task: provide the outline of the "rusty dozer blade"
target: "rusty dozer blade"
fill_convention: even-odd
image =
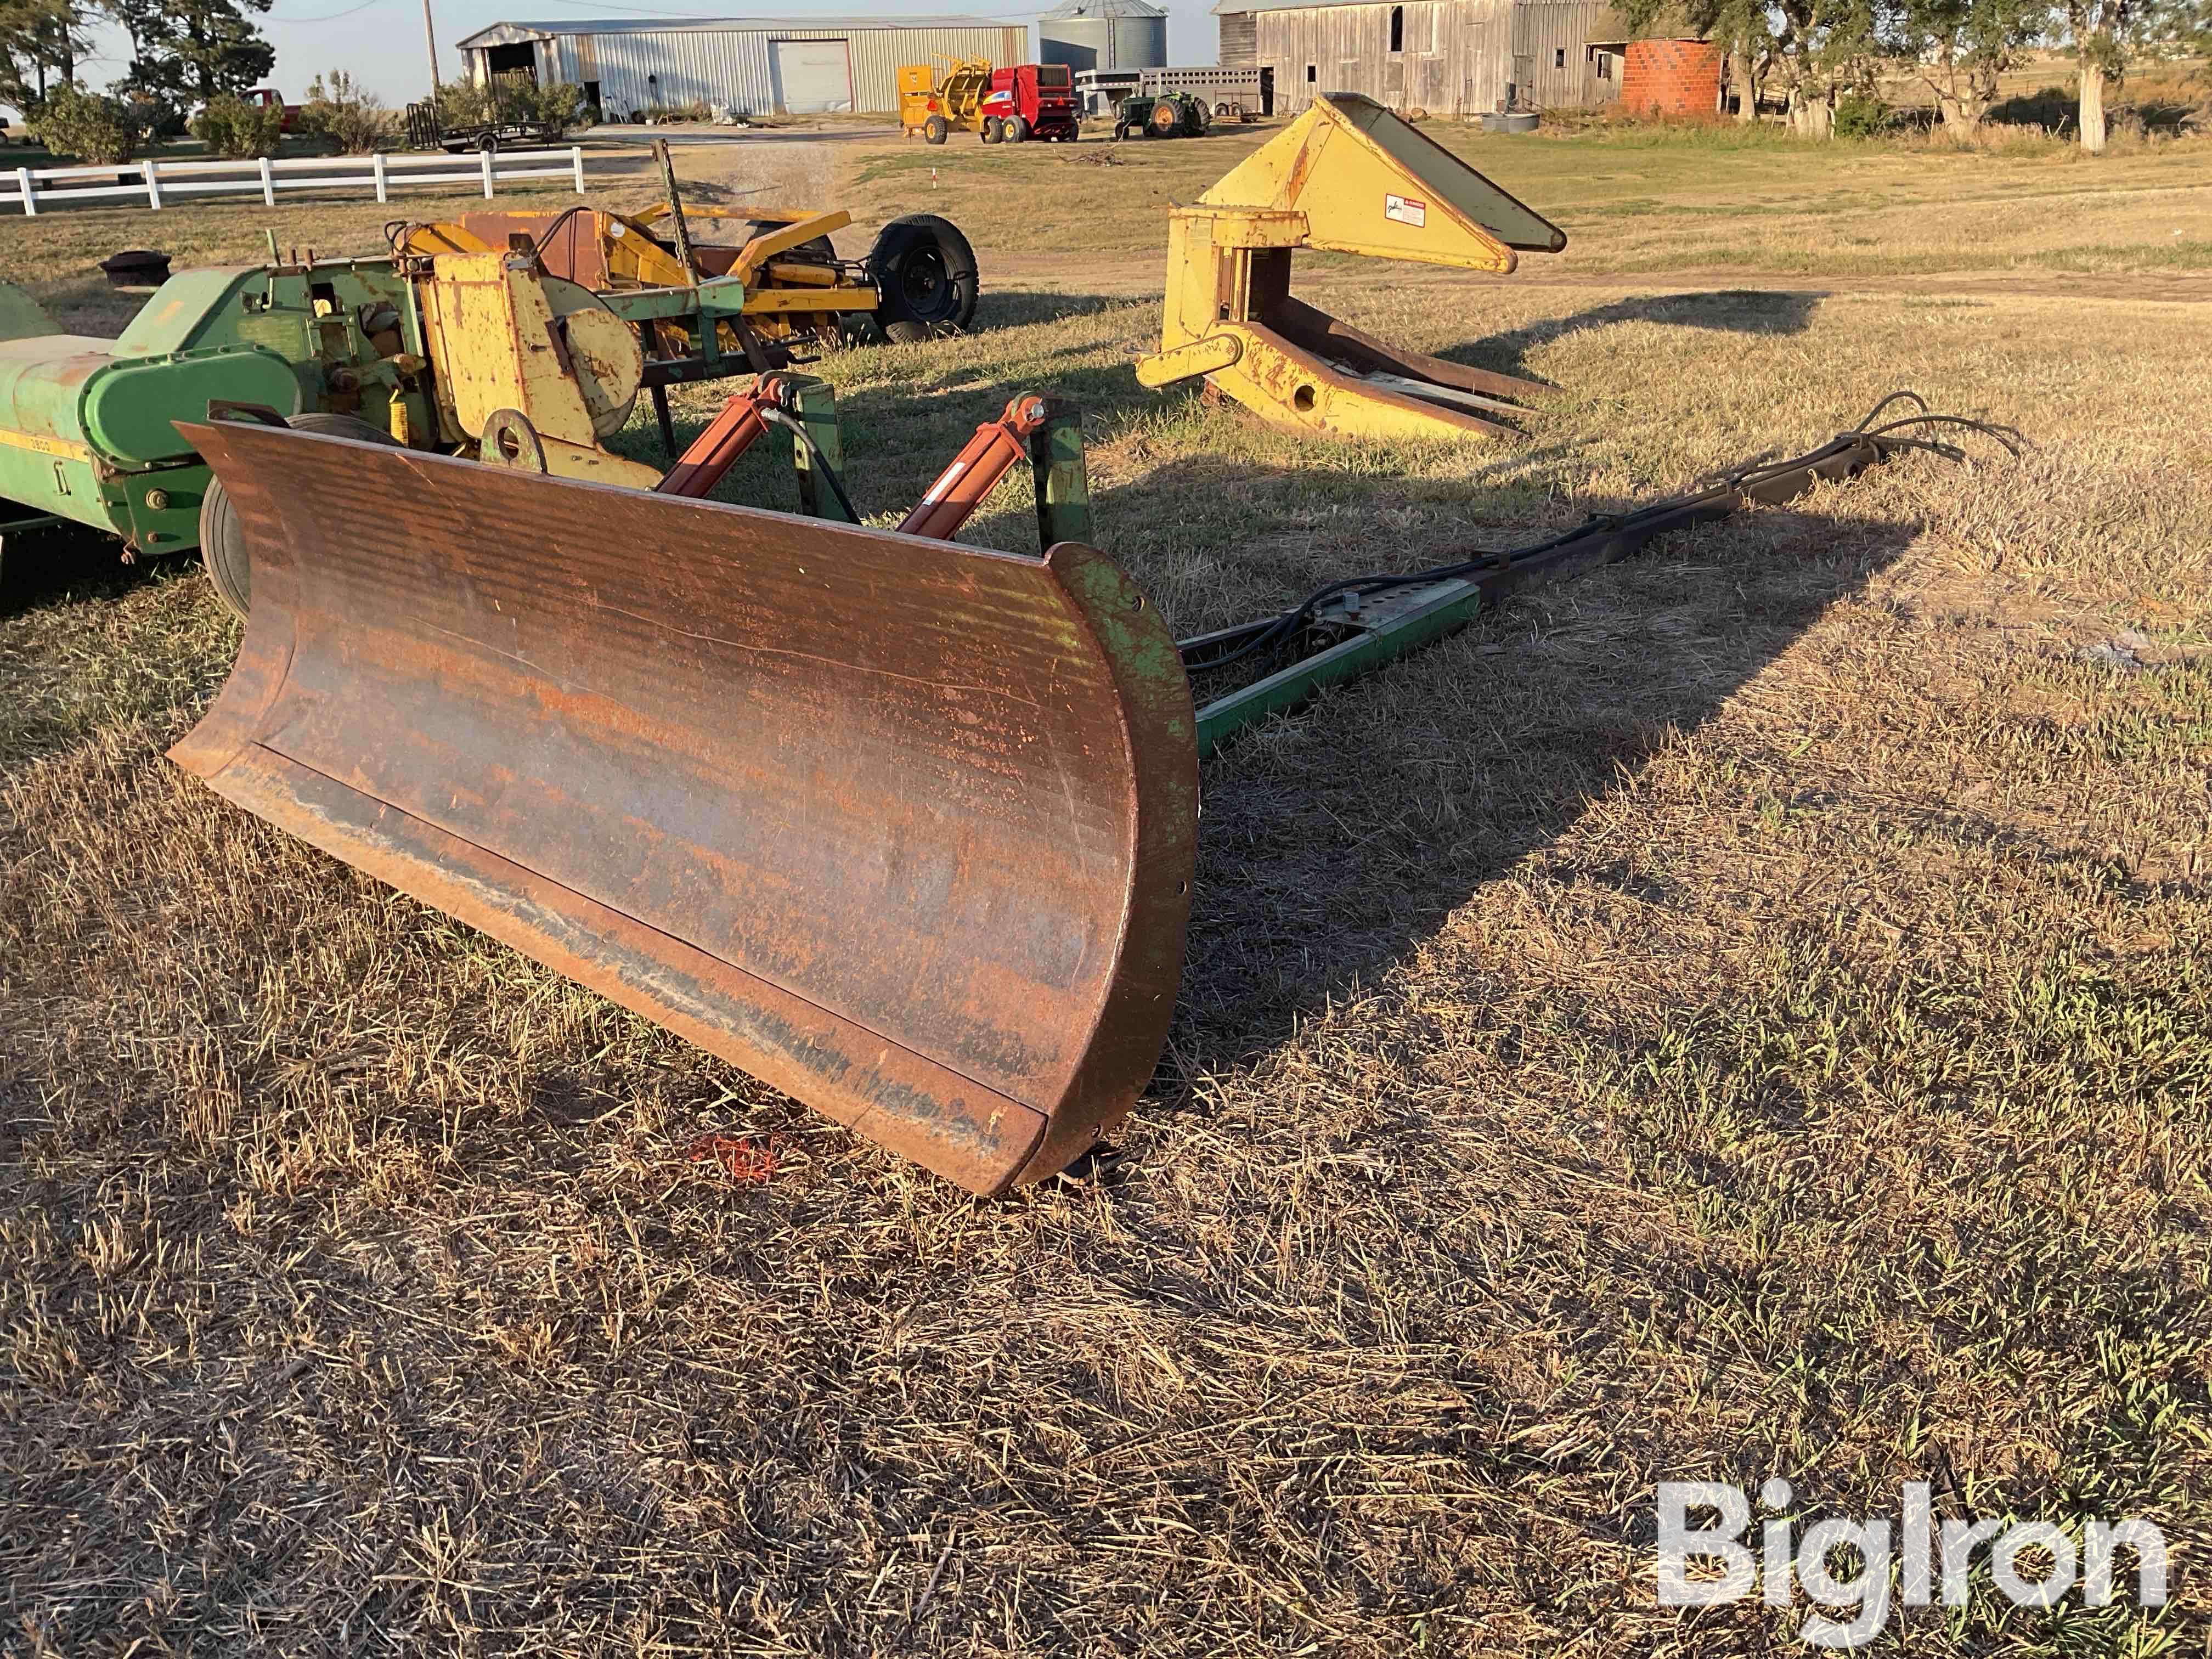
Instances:
[[[1172,638],[1132,580],[1103,553],[1064,542],[1040,560],[725,504],[541,476],[300,432],[218,422],[182,428],[228,489],[254,558],[254,602],[240,659],[211,711],[171,754],[231,800],[670,1029],[868,1137],[983,1194],[1060,1170],[1127,1111],[1152,1074],[1172,1014],[1188,919],[1198,799],[1192,701]]]
[[[1172,209],[1161,349],[1137,363],[1139,382],[1157,388],[1200,377],[1274,424],[1340,437],[1426,441],[1510,433],[1522,398],[1546,389],[1538,383],[1394,349],[1291,295],[1292,252],[1300,246],[1504,275],[1515,269],[1520,252],[1558,252],[1566,246],[1563,232],[1383,106],[1354,94],[1316,97],[1306,112],[1191,204]]]

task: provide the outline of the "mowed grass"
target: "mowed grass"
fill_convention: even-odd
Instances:
[[[1430,121],[1421,130],[1566,230],[1570,244],[1563,255],[1523,255],[1526,276],[1704,272],[1880,276],[2057,270],[2123,272],[2212,270],[2212,137],[2138,145],[2095,159],[2059,142],[2025,138],[1996,154],[1900,142],[1804,143],[1771,128],[1596,127],[1559,137],[1490,135],[1462,122]],[[1189,202],[1279,127],[1220,127],[1203,140],[1003,148],[957,137],[945,146],[857,145],[857,187],[848,198],[878,218],[918,209],[945,214],[975,234],[978,248],[1000,258],[1087,270],[1112,292],[1142,291],[1156,280],[1170,203]]]
[[[1800,1607],[1662,1610],[1650,1585],[1651,1494],[1661,1479],[1790,1480],[1800,1518],[1893,1513],[1901,1481],[1929,1480],[1943,1514],[2151,1517],[2175,1544],[2176,1607],[2017,1611],[1978,1572],[1968,1607],[1900,1615],[1884,1651],[2191,1653],[2203,1644],[2212,1073],[2212,486],[2207,302],[1856,287],[1843,276],[1767,292],[1477,282],[1394,265],[1324,270],[1311,291],[1362,327],[1555,384],[1525,442],[1409,452],[1303,443],[1130,376],[1158,307],[1003,253],[972,337],[833,356],[859,504],[886,520],[1017,390],[1054,389],[1085,405],[1100,537],[1186,630],[1253,614],[1326,577],[1522,540],[1759,449],[1816,441],[1899,385],[2030,432],[2029,458],[1914,459],[1540,595],[1248,739],[1209,764],[1189,965],[1161,1071],[1101,1172],[983,1204],[873,1150],[683,1043],[229,808],[161,758],[220,684],[236,633],[191,570],[120,572],[97,544],[11,548],[0,640],[0,1644],[32,1651],[1404,1654],[1793,1652]],[[774,1149],[766,1180],[698,1156],[703,1134]],[[789,477],[765,445],[730,489],[787,505]],[[1033,546],[1018,486],[970,538]],[[1005,209],[968,222],[986,248],[1032,234]],[[1620,217],[1617,258],[1668,233],[1664,216]]]

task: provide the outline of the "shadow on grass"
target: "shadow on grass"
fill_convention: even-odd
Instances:
[[[0,537],[0,620],[69,599],[100,597],[118,599],[147,581],[165,561],[143,560],[129,566],[121,562],[122,541],[113,535],[83,526],[64,524]],[[197,553],[175,556],[197,570],[199,563]],[[0,519],[15,514],[9,504],[0,501]]]
[[[1045,324],[1158,302],[1157,299],[1044,290],[1000,290],[986,288],[979,298],[975,325],[978,329],[1007,327]]]
[[[1281,1042],[1301,1020],[1393,971],[1480,889],[1551,845],[1656,752],[1695,729],[1910,543],[1910,530],[1871,521],[1777,510],[1762,515],[1758,553],[1715,566],[1708,532],[1553,593],[1511,602],[1487,622],[1247,736],[1206,764],[1196,898],[1178,1023],[1166,1065],[1183,1085]],[[1617,884],[1645,900],[1667,901],[1624,872]]]
[[[1437,353],[1443,360],[1517,375],[1529,374],[1527,361],[1531,353],[1576,332],[1618,324],[1645,322],[1760,336],[1787,336],[1805,332],[1816,304],[1828,296],[1825,291],[1724,289],[1703,292],[1634,296],[1479,339]]]
[[[1544,853],[1656,753],[1698,728],[1911,544],[1911,526],[1842,514],[1770,507],[1736,521],[1684,534],[1623,564],[1510,602],[1465,631],[1243,736],[1203,767],[1198,875],[1179,1012],[1153,1091],[1170,1110],[1194,1109],[1200,1080],[1276,1048],[1307,1018],[1387,976],[1424,947],[1480,890]],[[1468,472],[1422,477],[1379,465],[1298,468],[1219,452],[1176,459],[1093,495],[1099,544],[1128,568],[1182,635],[1271,612],[1321,582],[1346,574],[1408,568],[1537,538],[1563,519],[1546,474],[1569,446],[1497,445]],[[1652,319],[1778,334],[1802,331],[1817,293],[1641,299],[1505,336],[1514,354],[1577,327]],[[1076,370],[1050,385],[1103,422],[1154,400],[1121,366]],[[987,419],[1024,381],[966,386],[931,401],[932,418]],[[845,403],[856,428],[915,416],[904,388],[863,388]],[[968,538],[1034,551],[1026,503],[1000,507]],[[1628,870],[1580,872],[1572,879],[1666,904],[1664,886]],[[1617,511],[1633,503],[1609,496],[1575,501],[1574,510]],[[1200,705],[1239,682],[1195,685]]]

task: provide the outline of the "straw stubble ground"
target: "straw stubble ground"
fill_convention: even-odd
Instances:
[[[1375,332],[1534,372],[1560,386],[1525,445],[1403,454],[1299,444],[1128,377],[1156,307],[1025,284],[1016,267],[974,338],[834,358],[862,507],[890,513],[1013,391],[1051,385],[1085,403],[1102,538],[1188,629],[1251,613],[1326,576],[1521,539],[1771,444],[1814,441],[1899,383],[2032,433],[2028,459],[1911,460],[1511,608],[1210,763],[1185,999],[1158,1078],[1102,1173],[984,1205],[867,1148],[662,1033],[225,806],[161,758],[222,678],[235,636],[195,575],[14,574],[1,633],[0,1549],[10,1652],[185,1651],[1735,1652],[1788,1646],[1796,1615],[1758,1606],[1664,1613],[1650,1590],[1650,1500],[1658,1479],[1791,1479],[1809,1515],[1893,1512],[1900,1481],[1929,1478],[1947,1513],[2152,1516],[2175,1540],[2182,1604],[2164,1616],[2021,1614],[1992,1596],[1900,1627],[1916,1651],[2191,1651],[2203,1644],[2207,1425],[2209,587],[2206,307],[2102,298],[1482,286],[1419,275],[1323,293]],[[692,1156],[715,1133],[775,1150],[762,1170]],[[1013,548],[1034,532],[1018,492],[977,532]],[[789,483],[761,456],[736,488],[779,503]]]

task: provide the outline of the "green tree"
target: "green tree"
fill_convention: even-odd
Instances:
[[[130,161],[136,153],[141,131],[132,112],[122,100],[110,96],[85,93],[70,82],[61,82],[51,88],[27,123],[32,134],[58,155],[70,155],[86,163],[115,163]]]
[[[1930,89],[1946,129],[1970,131],[1978,125],[1996,98],[2001,74],[2017,62],[2023,49],[2041,38],[2050,20],[2046,0],[1899,0],[1885,29],[1890,49]]]
[[[212,98],[190,124],[189,131],[207,145],[213,155],[228,159],[273,156],[281,139],[284,112],[282,105],[259,106],[229,93]]]
[[[222,95],[241,94],[262,82],[274,65],[275,53],[249,15],[267,13],[272,0],[107,0],[108,9],[130,37],[133,54],[127,75],[116,88],[182,116]]]
[[[0,0],[0,101],[29,114],[52,88],[73,82],[77,58],[83,46],[84,20],[73,0]]]
[[[1635,33],[1644,35],[1690,33],[1727,43],[1735,60],[1747,115],[1754,109],[1761,82],[1777,82],[1786,97],[1791,126],[1808,137],[1832,137],[1838,100],[1852,92],[1870,93],[1882,55],[1875,0],[1621,0],[1616,7]]]
[[[2061,0],[2058,11],[2077,63],[2080,147],[2090,154],[2104,151],[2108,139],[2106,98],[2123,82],[2132,55],[2148,43],[2169,43],[2189,33],[2192,7],[2187,3],[2161,3],[2161,0]]]
[[[372,152],[388,144],[395,135],[398,122],[378,95],[366,89],[347,71],[334,69],[326,78],[319,75],[310,85],[301,112],[301,124],[306,130],[328,138],[343,154]]]

